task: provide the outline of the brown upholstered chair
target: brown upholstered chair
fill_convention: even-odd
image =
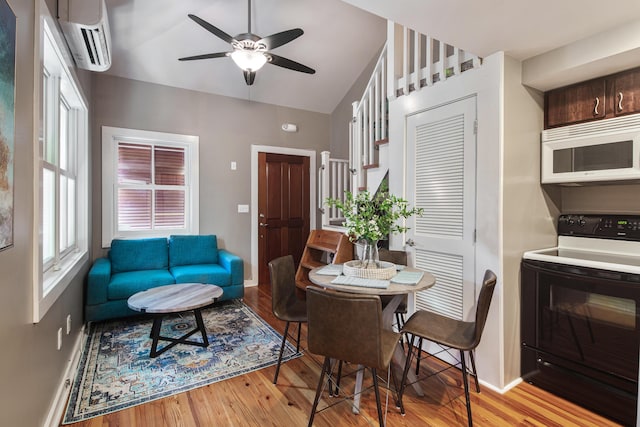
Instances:
[[[298,352],[300,347],[300,341],[301,323],[307,322],[307,311],[306,302],[297,298],[296,294],[295,275],[295,266],[293,258],[290,254],[273,260],[269,264],[271,284],[272,309],[273,313],[277,318],[286,322],[284,333],[273,383],[277,383],[284,348],[288,334],[289,327],[291,322],[298,322],[298,329],[296,347]]]
[[[486,270],[476,308],[475,322],[468,322],[457,320],[428,311],[420,310],[414,313],[404,325],[402,332],[406,334],[408,341],[412,336],[409,348],[409,352],[404,370],[400,395],[401,399],[406,387],[406,379],[410,366],[416,338],[420,338],[418,346],[415,346],[416,357],[420,360],[422,338],[431,341],[444,347],[459,350],[460,354],[460,362],[464,387],[469,426],[473,425],[472,420],[471,405],[469,396],[468,371],[465,360],[465,351],[469,354],[472,368],[470,372],[474,378],[477,392],[480,393],[473,351],[479,344],[486,321],[497,278],[491,270]]]
[[[407,254],[405,251],[393,250],[389,250],[382,247],[379,251],[379,257],[380,261],[392,262],[397,265],[407,266]],[[396,323],[398,330],[401,330],[405,322],[405,317],[407,313],[408,299],[408,295],[405,295],[402,301],[395,311]],[[381,296],[381,301],[383,309],[394,296]]]
[[[383,329],[381,304],[378,296],[346,293],[308,287],[307,292],[308,322],[308,346],[310,352],[325,357],[308,425],[312,426],[321,393],[324,377],[331,372],[331,359],[350,362],[370,369],[373,376],[373,382],[380,426],[384,425],[379,392],[377,370],[387,370],[400,334]]]

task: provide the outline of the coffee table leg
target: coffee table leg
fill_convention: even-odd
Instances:
[[[162,321],[162,316],[154,316],[154,319],[151,332],[152,344],[150,352],[150,357],[152,358],[156,357],[159,353],[157,350],[157,346],[160,334],[161,325]]]
[[[209,344],[207,334],[204,323],[202,318],[201,311],[200,309],[195,309],[194,312],[197,328],[201,331],[203,342],[203,346],[207,348]]]

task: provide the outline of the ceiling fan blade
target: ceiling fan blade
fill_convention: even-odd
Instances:
[[[231,44],[234,39],[230,35],[197,16],[192,14],[188,14],[187,16],[207,30],[226,42]]]
[[[219,53],[214,53],[198,55],[186,57],[178,58],[179,61],[200,60],[201,59],[210,59],[224,57],[228,56],[229,52],[217,52]]]
[[[258,42],[266,45],[267,50],[273,49],[283,45],[290,42],[304,34],[303,29],[297,28],[281,32],[265,37],[258,41]]]
[[[269,53],[268,54],[271,58],[270,63],[274,65],[293,70],[310,74],[314,74],[315,70],[311,68],[299,63],[289,59]]]
[[[247,85],[249,85],[249,86],[253,84],[255,79],[256,73],[255,71],[245,71],[243,70],[244,77]]]

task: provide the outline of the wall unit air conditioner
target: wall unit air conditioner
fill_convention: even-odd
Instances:
[[[58,0],[58,18],[72,56],[77,66],[81,68],[93,71],[106,71],[111,65],[111,42],[107,12],[104,0]]]

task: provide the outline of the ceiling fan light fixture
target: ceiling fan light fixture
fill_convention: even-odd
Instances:
[[[238,67],[245,71],[250,71],[254,72],[260,69],[267,62],[267,58],[264,52],[252,50],[242,50],[236,49],[231,53],[231,57]]]

